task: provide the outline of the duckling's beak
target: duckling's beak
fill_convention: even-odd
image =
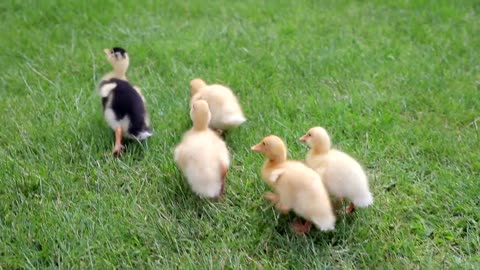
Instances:
[[[110,55],[111,52],[110,49],[104,49],[104,52],[107,56]]]
[[[307,135],[305,135],[301,137],[300,140],[302,142],[306,142],[307,140]]]
[[[259,152],[261,149],[261,143],[257,144],[251,147],[251,150],[254,151]]]

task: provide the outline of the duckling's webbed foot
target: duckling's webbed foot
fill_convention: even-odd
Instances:
[[[298,219],[292,224],[292,228],[296,234],[301,235],[303,235],[307,233],[311,230],[312,224],[310,221],[307,221],[303,222],[299,219]]]
[[[113,155],[116,157],[120,156],[123,152],[124,148],[124,146],[120,144],[121,145],[115,145],[113,152]]]
[[[117,156],[121,155],[124,149],[124,147],[121,143],[122,135],[122,130],[121,128],[117,128],[115,131],[115,145],[113,151],[113,155],[117,157]]]
[[[346,208],[345,210],[346,214],[349,214],[355,211],[355,206],[352,201],[351,203],[350,201],[350,203]]]

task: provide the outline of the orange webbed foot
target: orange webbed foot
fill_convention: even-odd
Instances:
[[[346,214],[349,214],[355,211],[355,205],[351,202],[346,208],[345,210]]]
[[[311,231],[312,223],[309,221],[302,222],[301,220],[296,220],[292,225],[292,227],[294,231],[297,235],[303,235]]]
[[[125,148],[122,144],[118,144],[114,146],[113,154],[115,157],[119,157],[123,152]]]

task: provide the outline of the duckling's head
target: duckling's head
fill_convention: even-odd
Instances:
[[[111,49],[104,49],[104,53],[106,54],[107,60],[112,66],[117,73],[125,74],[128,68],[129,64],[129,58],[127,53],[125,49],[118,47],[114,47]]]
[[[191,96],[195,95],[199,90],[207,85],[204,80],[200,79],[201,78],[197,78],[190,81],[190,92]]]
[[[269,160],[274,161],[285,161],[287,157],[287,149],[285,143],[278,137],[274,135],[271,135],[266,137],[259,143],[253,146],[252,146],[251,150],[258,152],[266,156]]]
[[[312,127],[306,134],[300,138],[300,141],[307,143],[309,146],[321,152],[327,152],[330,150],[331,146],[331,140],[329,135],[326,130],[322,127]]]
[[[194,129],[198,130],[202,130],[207,129],[211,118],[211,115],[208,104],[206,101],[202,100],[198,100],[194,102],[193,102],[191,107],[190,114],[193,124]]]

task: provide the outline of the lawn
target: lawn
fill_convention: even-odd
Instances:
[[[417,269],[478,269],[480,265],[480,49],[480,3],[476,1],[302,1],[142,1],[25,1],[0,2],[0,115],[0,269],[67,268],[83,269],[256,268],[263,269],[374,268]],[[375,201],[374,205],[348,216],[339,215],[335,232],[323,233],[316,229],[306,236],[296,236],[289,226],[295,215],[281,216],[261,196],[268,189],[259,176],[263,158],[249,148],[268,134],[276,134],[287,142],[290,159],[304,159],[308,149],[297,140],[311,127],[323,125],[331,134],[335,147],[348,152],[361,161],[367,171]],[[244,125],[225,134],[233,158],[225,199],[219,203],[202,200],[195,196],[173,162],[173,149],[191,124],[188,113],[189,81],[196,77],[230,86],[238,95],[248,120]],[[128,78],[144,90],[155,135],[144,143],[129,142],[125,155],[118,159],[111,156],[114,137],[104,120],[96,87],[102,75],[110,70],[102,49],[114,46],[126,47],[131,60]]]

